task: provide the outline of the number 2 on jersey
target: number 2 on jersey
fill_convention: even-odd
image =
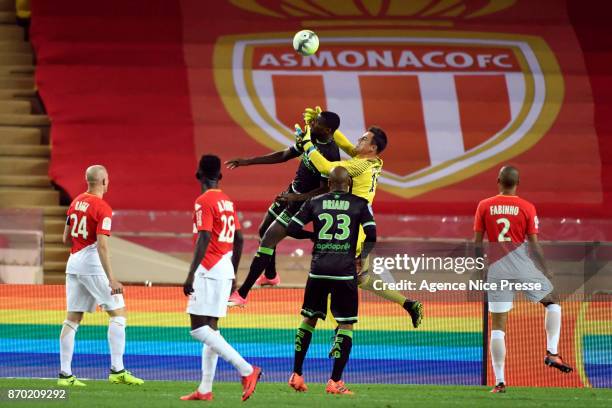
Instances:
[[[497,225],[498,224],[503,224],[502,230],[499,233],[498,238],[498,242],[502,242],[511,241],[511,238],[506,235],[507,234],[509,230],[511,225],[509,220],[506,218],[501,218],[496,220]]]
[[[233,215],[226,216],[224,213],[220,216],[223,226],[218,239],[219,242],[233,243],[234,239],[235,231],[235,221]]]
[[[74,213],[70,215],[72,225],[71,236],[77,239],[80,234],[83,239],[87,239],[88,235],[87,228],[87,218],[84,214],[79,222],[78,216]]]

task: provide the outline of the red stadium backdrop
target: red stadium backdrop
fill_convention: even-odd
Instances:
[[[50,175],[72,198],[84,189],[83,171],[89,164],[102,163],[110,169],[111,187],[107,200],[118,210],[189,210],[199,190],[194,175],[198,156],[213,152],[225,159],[263,154],[292,144],[291,126],[300,120],[303,107],[318,105],[341,114],[341,129],[355,141],[369,124],[385,127],[390,139],[374,207],[376,213],[472,215],[479,200],[494,193],[498,166],[510,162],[522,169],[521,195],[534,203],[543,217],[591,217],[590,223],[577,220],[580,231],[612,216],[612,124],[610,68],[612,43],[607,13],[594,3],[575,0],[382,0],[378,1],[278,0],[158,0],[60,1],[33,1],[31,36],[37,55],[36,83],[52,121]],[[612,369],[610,354],[610,304],[565,303],[562,351],[577,370],[569,376],[552,375],[541,363],[544,345],[541,306],[520,304],[509,319],[507,368],[513,385],[609,387]],[[296,162],[281,165],[243,168],[224,172],[223,187],[244,211],[262,211],[292,177]],[[472,311],[469,348],[463,351],[472,364],[470,384],[479,383],[481,342],[480,309],[453,308],[457,314]],[[316,30],[322,43],[317,55],[306,58],[295,55],[290,44],[294,32],[306,28]],[[446,320],[448,312],[443,309],[439,327],[455,341],[461,331]],[[388,236],[418,222],[401,223],[391,217],[381,234]],[[443,354],[452,368],[465,372],[467,365],[453,364],[454,350]],[[12,325],[13,315],[7,312],[1,324]],[[375,329],[390,330],[385,319]],[[60,318],[31,324],[49,325]],[[443,372],[443,381],[457,381]]]
[[[53,122],[51,178],[73,197],[83,188],[82,170],[91,163],[104,163],[110,168],[112,184],[109,201],[119,209],[189,209],[197,190],[193,177],[197,155],[213,152],[224,158],[262,154],[291,144],[291,129],[305,106],[319,105],[342,114],[342,129],[354,141],[370,123],[384,127],[391,137],[374,209],[378,212],[472,214],[478,200],[495,192],[495,173],[502,163],[513,162],[522,170],[521,194],[535,203],[543,216],[602,217],[612,215],[608,96],[611,85],[602,71],[610,58],[599,50],[606,41],[597,9],[572,0],[510,1],[471,0],[406,2],[398,0],[365,1],[273,0],[217,1],[212,11],[209,1],[187,0],[173,2],[140,0],[127,2],[33,1],[32,39],[38,56],[37,85]],[[225,172],[224,187],[244,210],[261,210],[288,184],[295,162],[280,166],[243,168]],[[317,31],[322,44],[316,56],[305,58],[295,55],[289,43],[294,32],[305,27]]]

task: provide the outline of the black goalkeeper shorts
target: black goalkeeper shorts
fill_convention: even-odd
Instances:
[[[358,322],[358,286],[357,279],[353,278],[349,280],[337,280],[333,279],[313,278],[311,274],[307,281],[301,313],[303,316],[311,318],[316,317],[326,320],[328,298],[331,294],[331,303],[330,308],[334,318],[340,324],[352,324]]]

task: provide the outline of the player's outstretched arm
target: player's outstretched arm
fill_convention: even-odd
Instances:
[[[72,246],[72,240],[70,237],[70,228],[69,217],[65,226],[62,238],[62,241],[65,246],[70,247]]]
[[[209,244],[211,236],[210,232],[202,230],[203,231],[199,231],[197,240],[195,246],[194,253],[190,267],[188,275],[183,286],[184,294],[187,296],[193,293],[193,283],[195,272],[200,264],[206,253],[207,248]]]
[[[311,141],[310,128],[309,126],[305,126],[305,135],[302,136],[300,142],[302,146],[304,152],[307,156],[311,162],[317,169],[321,174],[328,175],[332,168],[341,165],[342,161],[336,162],[330,162],[319,152]]]
[[[301,225],[293,219],[289,224],[287,228],[287,235],[295,239],[307,239],[314,240],[314,232],[304,230],[302,225]]]
[[[237,274],[240,261],[243,249],[244,239],[241,230],[236,230],[235,232],[233,245],[232,262],[234,269],[235,273]]]
[[[475,258],[480,258],[484,259],[484,250],[483,246],[484,236],[484,232],[482,231],[475,231],[474,236],[474,252]],[[481,275],[481,279],[484,279],[486,274],[486,269],[484,269],[480,271]]]
[[[536,234],[528,234],[528,240],[531,254],[537,266],[547,277],[552,277],[547,267],[544,255],[543,250],[539,242]]]
[[[292,219],[288,225],[287,230],[287,235],[293,238],[298,239],[309,239],[314,240],[315,237],[314,232],[304,230],[303,227],[311,221],[312,214],[311,201],[306,201],[301,207],[299,211]]]
[[[365,238],[361,253],[361,257],[363,258],[367,257],[372,250],[373,250],[377,240],[377,236],[376,223],[374,219],[372,207],[368,204],[363,206],[360,216],[359,222],[364,230]]]
[[[333,137],[335,142],[338,146],[341,149],[351,157],[355,157],[356,155],[355,150],[354,152],[355,146],[349,140],[340,130],[335,130]]]
[[[362,257],[367,257],[374,248],[377,240],[377,235],[376,228],[375,224],[371,224],[364,227],[365,239],[361,253]]]
[[[256,165],[263,165],[283,163],[300,155],[294,148],[290,147],[284,150],[271,153],[266,155],[249,158],[237,158],[231,159],[225,162],[226,168],[232,169],[243,166]]]
[[[108,241],[109,237],[106,235],[98,234],[97,239],[97,248],[100,260],[103,268],[106,274],[110,284],[111,289],[113,294],[117,294],[122,293],[122,289],[123,287],[121,283],[115,279],[111,266],[110,259],[110,250]]]
[[[483,243],[483,239],[484,235],[482,231],[475,231],[474,236],[474,243],[475,255],[476,257],[480,257],[484,256]]]

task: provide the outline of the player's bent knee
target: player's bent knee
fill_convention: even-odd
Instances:
[[[318,318],[314,317],[304,317],[303,322],[314,328],[316,325],[318,321]]]
[[[264,237],[266,232],[269,227],[270,224],[264,221],[259,227],[258,231],[258,235],[260,239]]]
[[[268,229],[262,238],[261,245],[270,248],[274,247],[286,236],[286,232],[285,227],[276,222],[275,221]]]
[[[191,330],[190,335],[196,340],[200,342],[205,343],[215,334],[216,330],[208,325],[204,325],[197,328]]]
[[[119,326],[123,326],[125,327],[127,323],[127,321],[126,317],[122,316],[111,316],[109,320],[109,324],[115,324]]]
[[[68,319],[63,322],[63,325],[68,327],[76,332],[78,329],[80,321],[77,321]],[[62,329],[62,335],[60,336],[63,336],[64,331]]]
[[[370,278],[369,274],[366,272],[364,272],[357,275],[357,282],[359,286],[363,286],[363,285],[367,284]]]
[[[501,313],[491,313],[491,316],[492,330],[498,330],[505,331],[506,329],[506,325],[508,312],[503,312]]]
[[[112,310],[107,310],[108,315],[112,317],[122,317],[126,318],[127,316],[127,312],[125,307],[121,308],[120,308]]]
[[[83,316],[83,312],[68,312],[66,318],[67,321],[76,322],[74,323],[80,324],[80,323],[82,320]]]

